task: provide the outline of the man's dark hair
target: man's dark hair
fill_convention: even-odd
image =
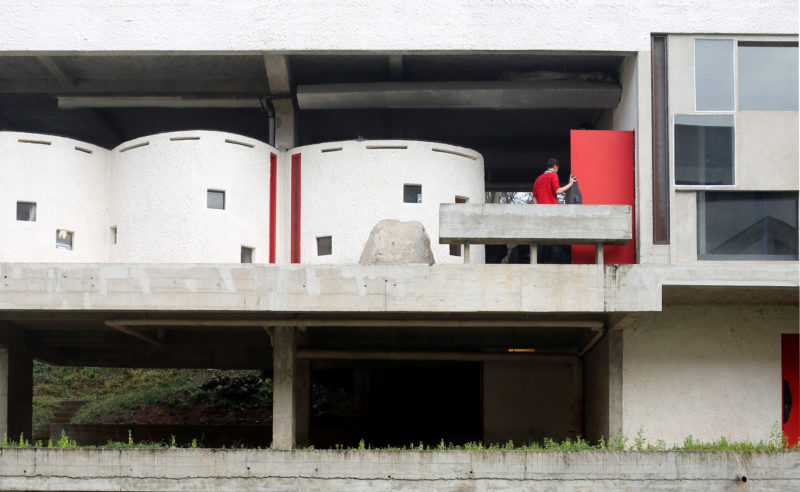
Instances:
[[[556,166],[560,166],[560,162],[558,159],[554,158],[549,158],[547,162],[547,169],[551,169]]]

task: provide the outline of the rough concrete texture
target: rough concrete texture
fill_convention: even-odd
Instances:
[[[131,0],[120,4],[103,0],[77,0],[73,2],[40,1],[0,3],[0,18],[8,19],[0,45],[0,50],[23,52],[38,51],[213,51],[288,52],[354,50],[412,51],[417,50],[584,50],[632,51],[649,50],[651,32],[750,33],[797,33],[798,6],[796,0],[761,0],[757,9],[749,3],[699,0],[649,1],[633,0],[574,0],[568,9],[560,2],[523,1],[487,3],[473,0],[436,1],[412,0],[401,2],[365,2],[361,0],[336,0],[270,3],[267,8],[259,0],[244,0],[222,10],[215,0],[177,0],[165,3]],[[336,15],[320,15],[322,11]]]
[[[435,263],[430,244],[430,239],[422,224],[415,221],[403,222],[392,219],[382,220],[372,229],[359,261],[360,264],[392,264],[423,263],[431,266]]]
[[[721,452],[605,452],[445,451],[441,452],[353,451],[194,450],[4,449],[0,457],[0,490],[90,491],[95,490],[161,491],[191,490],[195,491],[288,490],[321,491],[484,491],[555,490],[562,491],[609,490],[738,491],[737,475],[747,476],[746,491],[793,490],[800,479],[800,452],[746,454]]]
[[[623,427],[625,435],[634,436],[641,429],[652,440],[662,439],[669,444],[680,444],[688,434],[705,441],[714,440],[724,436],[730,440],[767,441],[774,426],[779,426],[781,402],[781,333],[797,333],[799,320],[797,306],[699,306],[682,305],[666,307],[660,314],[644,313],[623,331]]]
[[[316,312],[580,312],[657,311],[661,309],[662,285],[748,289],[752,299],[758,301],[759,289],[782,289],[795,297],[800,279],[797,262],[752,262],[744,269],[741,262],[714,262],[710,264],[674,265],[423,265],[234,265],[12,264],[0,262],[0,310],[53,310],[76,311],[88,309],[184,311],[188,308],[209,311]]]

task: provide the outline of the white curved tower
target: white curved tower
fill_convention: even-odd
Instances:
[[[484,203],[484,180],[483,157],[474,150],[439,143],[402,140],[381,140],[376,141],[342,141],[298,147],[290,150],[286,170],[292,177],[290,202],[297,209],[295,196],[299,195],[300,220],[296,222],[293,209],[289,245],[294,252],[299,239],[300,263],[357,263],[373,227],[384,218],[421,222],[429,235],[436,263],[462,263],[463,257],[451,255],[450,245],[438,245],[438,224],[439,204],[460,201]],[[484,246],[472,246],[471,261],[477,263],[484,263]],[[300,186],[295,185],[298,171]],[[330,240],[330,252],[325,248]]]

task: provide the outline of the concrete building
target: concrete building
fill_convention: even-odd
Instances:
[[[51,2],[0,4],[0,173],[0,433],[30,434],[32,359],[75,366],[246,368],[270,370],[274,378],[273,445],[284,450],[306,442],[395,444],[413,441],[523,441],[644,433],[651,441],[680,442],[689,434],[701,439],[767,439],[776,426],[798,439],[798,157],[797,2],[646,2],[627,0],[552,2],[330,2],[240,2],[222,7],[213,1],[114,4],[89,0],[73,5]],[[419,220],[430,238],[435,264],[358,264],[368,233],[382,219]],[[584,204],[551,206],[484,204],[484,191],[528,191],[550,156],[561,159],[561,184],[574,172],[579,178]],[[496,244],[573,244],[573,264],[497,264]],[[323,421],[308,413],[311,382],[340,385],[353,398],[351,415]]]

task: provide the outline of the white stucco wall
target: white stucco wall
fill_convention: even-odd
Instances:
[[[10,1],[0,2],[0,16],[4,21],[4,34],[0,39],[0,51],[240,51],[380,50],[560,50],[648,51],[651,32],[754,33],[797,33],[798,5],[796,0],[761,0],[755,9],[752,2],[692,0],[575,0],[567,6],[561,2],[483,0],[378,2],[362,0],[296,0],[289,2],[240,1],[222,6],[216,0],[175,0],[170,2],[85,0],[66,2],[55,0],[37,0],[28,2]]]
[[[106,190],[107,180],[108,150],[70,139],[46,135],[11,132],[0,132],[0,239],[0,261],[57,262],[61,263],[105,261],[108,243]],[[36,221],[16,221],[16,201],[36,202]],[[73,231],[73,250],[56,249],[56,229]],[[24,143],[18,140],[31,140],[45,142],[50,144]],[[77,146],[93,153],[76,150]]]
[[[254,248],[253,262],[268,262],[269,192],[269,154],[276,149],[258,141],[228,133],[205,131],[184,131],[148,136],[124,143],[112,150],[109,195],[109,226],[117,226],[118,242],[110,248],[110,262],[189,262],[196,263],[225,262],[240,262],[241,245]],[[225,210],[207,208],[207,189],[225,190]],[[144,142],[148,145],[121,152],[121,150]],[[253,147],[230,143],[225,140],[247,143]],[[198,140],[173,140],[194,137]]]
[[[332,142],[300,147],[290,150],[287,155],[301,154],[302,183],[301,228],[301,263],[357,263],[372,229],[381,220],[421,221],[430,239],[436,263],[463,263],[463,257],[449,255],[449,245],[438,244],[438,216],[440,203],[454,203],[456,196],[467,197],[469,203],[485,203],[483,157],[473,150],[439,143],[399,140],[373,140]],[[422,203],[403,203],[403,184],[422,185]],[[332,236],[332,255],[317,256],[316,237]],[[471,250],[471,263],[484,263],[484,246],[474,245]],[[475,160],[458,155],[431,150],[440,149],[473,156]],[[371,149],[367,147],[407,147],[403,149]],[[343,150],[322,152],[336,147]]]
[[[631,438],[641,429],[651,443],[661,438],[669,444],[681,443],[688,434],[702,440],[715,440],[722,436],[736,440],[767,440],[773,425],[780,425],[781,411],[781,333],[796,333],[798,328],[798,311],[796,306],[683,306],[666,307],[662,313],[643,314],[623,332],[623,432]]]

